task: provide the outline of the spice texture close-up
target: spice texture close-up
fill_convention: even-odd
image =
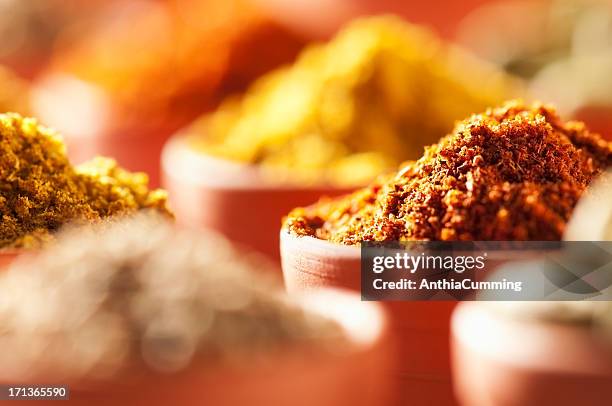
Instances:
[[[441,139],[439,143],[427,148],[422,158],[405,164],[397,174],[383,177],[369,187],[337,200],[324,200],[310,207],[297,209],[290,213],[285,223],[288,230],[296,235],[307,235],[344,244],[356,244],[362,241],[426,240],[559,240],[574,207],[594,176],[612,164],[612,144],[589,132],[582,122],[563,122],[553,109],[544,105],[525,105],[519,102],[512,102],[471,117],[458,124],[452,133]]]
[[[0,211],[2,215],[0,226],[0,247],[28,247],[37,246],[53,237],[52,233],[65,223],[77,221],[96,222],[111,216],[123,215],[143,209],[152,209],[171,216],[166,204],[166,193],[160,190],[148,190],[147,177],[144,173],[131,173],[122,169],[111,159],[100,157],[76,167],[70,164],[61,138],[57,133],[38,124],[35,119],[22,117],[17,114],[2,114],[0,118],[0,186],[2,193],[0,200]]]

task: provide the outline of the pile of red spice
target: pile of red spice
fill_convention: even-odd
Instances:
[[[593,178],[612,163],[612,144],[587,129],[582,122],[563,122],[552,107],[540,104],[526,105],[517,100],[473,116],[457,124],[453,132],[425,150],[423,157],[404,165],[397,174],[382,177],[371,185],[348,196],[334,200],[323,200],[312,206],[293,210],[285,221],[285,228],[294,235],[309,236],[344,244],[357,244],[363,241],[421,240],[557,240],[561,238],[574,207]]]

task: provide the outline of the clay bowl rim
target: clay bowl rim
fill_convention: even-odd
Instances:
[[[376,302],[363,302],[358,292],[354,292],[347,289],[334,287],[327,287],[319,289],[290,295],[306,310],[313,311],[321,316],[330,318],[338,323],[353,345],[352,349],[360,351],[371,348],[379,341],[383,339],[389,328],[389,321],[388,316],[382,305]],[[330,306],[331,302],[335,306]]]
[[[0,256],[15,256],[29,253],[38,251],[36,249],[32,250],[33,249],[12,248],[7,248],[3,249],[0,249]]]
[[[299,247],[300,252],[326,257],[346,259],[360,259],[361,253],[361,245],[348,245],[324,240],[311,236],[299,236],[291,233],[283,226],[280,232],[281,252],[287,251],[283,248],[290,244],[295,247]],[[497,250],[494,255],[490,255],[488,259],[495,260],[506,260],[510,263],[515,261],[519,262],[523,262],[534,258],[517,258],[507,259],[513,251],[509,250]],[[534,250],[521,251],[537,257],[545,255],[549,252],[544,251]],[[562,243],[562,241],[552,241],[552,243]],[[417,242],[428,242],[426,241],[414,241]]]
[[[193,133],[188,129],[184,129],[170,136],[163,147],[160,160],[162,171],[165,177],[177,178],[187,183],[203,188],[212,188],[216,189],[254,191],[258,190],[271,191],[282,191],[291,192],[296,190],[313,191],[333,190],[348,193],[365,185],[345,186],[327,182],[307,183],[294,182],[287,180],[275,181],[269,176],[263,174],[258,164],[245,163],[217,157],[189,146],[188,139]],[[291,170],[278,169],[284,173],[283,178],[291,179]],[[208,176],[200,176],[204,173]]]
[[[345,259],[353,259],[360,260],[361,254],[361,245],[348,245],[336,243],[310,236],[300,236],[293,234],[283,227],[280,232],[281,250],[281,255],[288,250],[286,248],[289,243],[293,246],[291,250],[296,250],[303,253],[309,253],[323,257],[327,257]]]
[[[319,289],[290,295],[292,301],[301,308],[330,319],[338,323],[348,343],[342,346],[341,351],[323,351],[307,344],[299,343],[281,348],[273,349],[263,358],[257,355],[252,360],[246,368],[237,369],[234,364],[222,360],[215,363],[213,368],[208,369],[209,362],[196,360],[187,368],[170,375],[147,369],[136,370],[143,373],[129,379],[119,374],[120,388],[128,389],[153,378],[179,376],[191,372],[200,373],[207,377],[222,376],[227,373],[242,373],[249,374],[272,367],[278,362],[285,364],[306,362],[310,366],[312,360],[317,363],[337,364],[339,360],[356,359],[376,350],[381,351],[392,347],[393,342],[388,313],[379,302],[362,302],[358,293],[342,288],[326,287]],[[67,384],[73,389],[86,392],[93,392],[118,384],[116,379],[98,381],[84,378],[49,377],[49,371],[40,371],[31,375],[17,377],[0,367],[0,382],[9,382],[13,384],[25,384],[33,382],[43,382],[47,384]]]
[[[11,248],[6,248],[4,249],[0,249],[0,263],[2,266],[2,270],[8,270],[12,265],[16,261],[25,256],[34,254],[40,250],[38,249]]]
[[[612,377],[612,367],[609,362],[612,358],[612,341],[608,347],[608,356],[603,359],[588,353],[593,350],[592,346],[581,345],[582,339],[593,342],[594,338],[587,327],[575,324],[542,320],[513,318],[496,312],[488,307],[486,303],[472,302],[460,303],[453,313],[451,320],[451,338],[454,351],[461,349],[468,349],[478,354],[480,358],[492,360],[516,368],[529,367],[543,372],[558,373],[566,373],[603,374]],[[573,357],[569,362],[568,358],[557,356],[569,347],[581,351],[587,357]],[[524,337],[531,337],[531,339],[516,340],[517,331]],[[552,338],[560,335],[564,336],[562,340]],[[455,364],[454,369],[461,367]],[[582,362],[575,362],[578,358]],[[603,351],[603,346],[598,348]]]

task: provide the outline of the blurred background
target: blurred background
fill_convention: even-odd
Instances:
[[[61,72],[101,87],[112,96],[115,108],[122,108],[120,128],[133,127],[144,118],[155,121],[151,127],[168,131],[181,127],[203,112],[213,109],[226,95],[242,91],[256,78],[279,65],[290,63],[306,44],[315,40],[328,39],[343,25],[360,15],[395,14],[410,22],[425,25],[447,40],[456,42],[478,55],[529,81],[530,88],[536,96],[555,103],[566,113],[581,116],[599,131],[606,131],[612,95],[612,14],[609,0],[464,0],[458,1],[332,0],[153,0],[0,0],[0,63],[31,83],[52,72]],[[60,130],[80,131],[79,125],[65,123]],[[73,106],[75,115],[83,116],[87,114]]]
[[[556,106],[564,119],[577,118],[610,140],[612,132],[612,2],[608,0],[433,0],[427,1],[367,0],[0,0],[0,110],[31,115],[63,134],[72,162],[79,163],[98,155],[111,156],[127,169],[147,172],[152,185],[168,189],[179,224],[207,226],[277,257],[279,220],[294,207],[310,204],[322,195],[340,195],[364,185],[382,173],[395,170],[403,161],[420,157],[424,148],[452,130],[454,122],[511,98],[538,99]],[[251,230],[269,230],[266,239],[255,237]]]
[[[178,225],[216,229],[232,241],[254,249],[274,260],[274,272],[280,277],[279,232],[282,217],[295,207],[311,204],[324,195],[342,195],[422,154],[423,146],[434,143],[452,129],[454,122],[516,96],[555,104],[564,119],[577,118],[608,139],[612,139],[612,0],[38,0],[0,0],[0,111],[13,111],[38,118],[42,124],[55,128],[63,135],[74,164],[99,155],[111,156],[127,169],[147,172],[153,185],[167,188]],[[439,356],[441,376],[431,388],[415,380],[418,389],[446,400],[425,404],[453,404],[446,348],[448,344],[447,310],[427,317],[444,321],[446,327],[438,332],[440,340],[425,339],[444,349],[420,353]],[[352,374],[345,392],[360,395]],[[174,271],[172,255],[163,264]],[[350,367],[351,372],[369,369]],[[308,394],[313,385],[305,381]],[[362,19],[382,15],[390,17]]]

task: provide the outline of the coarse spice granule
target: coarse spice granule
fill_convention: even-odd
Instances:
[[[453,132],[426,149],[421,159],[407,163],[397,174],[382,177],[368,187],[336,200],[323,200],[312,206],[293,210],[285,220],[284,227],[297,236],[309,236],[349,245],[367,241],[418,240],[559,240],[574,207],[593,177],[612,164],[612,144],[589,132],[582,122],[563,122],[552,107],[540,104],[526,105],[517,100],[473,116],[457,124]]]
[[[69,222],[96,222],[108,217],[127,214],[142,209],[153,209],[168,216],[172,216],[167,206],[167,194],[161,190],[149,190],[147,176],[143,173],[130,173],[120,168],[113,159],[98,158],[76,167],[71,165],[66,154],[65,146],[60,136],[51,130],[39,125],[35,119],[22,117],[14,113],[0,114],[0,213],[2,220],[0,224],[0,248],[15,247],[29,248],[38,246],[51,239],[54,231]]]

